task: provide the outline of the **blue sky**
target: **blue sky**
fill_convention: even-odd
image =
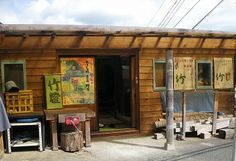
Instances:
[[[197,2],[200,1],[195,7],[175,28],[181,28],[190,29],[216,5],[222,0],[146,0],[0,0],[0,22],[7,24],[55,24],[88,25],[124,26],[160,27],[160,23],[174,3],[183,4],[176,13],[172,12],[172,13],[161,27],[173,28],[183,15]],[[225,0],[205,19],[195,29],[226,31],[236,32],[236,0]]]

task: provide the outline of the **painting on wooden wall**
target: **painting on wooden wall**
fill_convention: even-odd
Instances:
[[[51,75],[45,75],[45,82],[46,98],[46,108],[49,109],[53,109],[62,108],[62,100],[61,83],[61,75],[59,74],[55,74]]]
[[[94,76],[94,58],[88,57],[66,57],[60,59],[61,67],[62,81],[63,101],[63,105],[84,104],[94,104],[95,102],[95,97]]]
[[[215,89],[233,88],[233,79],[234,78],[233,71],[233,62],[232,58],[214,58],[214,81]]]
[[[175,58],[174,59],[174,89],[177,90],[190,90],[195,89],[195,62],[193,58],[189,57],[177,57]]]

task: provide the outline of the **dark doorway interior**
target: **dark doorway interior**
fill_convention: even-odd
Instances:
[[[96,57],[96,78],[97,84],[96,82],[97,94],[98,115],[99,125],[99,131],[109,131],[127,128],[131,128],[131,98],[130,100],[131,94],[130,59],[129,55],[125,57],[115,56],[111,56],[107,57]]]

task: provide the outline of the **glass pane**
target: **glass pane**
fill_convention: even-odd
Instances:
[[[4,83],[8,82],[6,81],[11,81],[11,80],[15,82],[18,86],[20,89],[24,89],[24,73],[23,64],[4,64],[4,78],[5,82]]]
[[[197,81],[197,85],[200,86],[211,86],[211,63],[198,63],[198,70]]]
[[[165,63],[163,62],[155,62],[155,86],[158,87],[165,87],[166,79],[166,73],[165,75],[166,71]]]

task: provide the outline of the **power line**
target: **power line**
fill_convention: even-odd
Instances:
[[[175,0],[174,4],[173,4],[166,14],[162,20],[158,25],[160,27],[163,22],[166,18],[175,5],[176,4],[178,0]]]
[[[172,15],[169,20],[164,27],[168,27],[167,26],[176,14],[182,6],[186,0],[183,0],[176,10]]]
[[[159,13],[160,10],[166,1],[167,0],[163,0],[162,4],[160,6],[156,11],[153,16],[150,20],[147,25],[148,27],[152,22],[155,17],[156,17],[157,13]]]
[[[210,13],[209,11],[197,24],[191,29],[195,29],[195,27],[197,27],[207,16],[211,14],[211,12],[212,12],[225,0],[221,0],[211,11],[210,9]]]
[[[161,26],[162,27],[164,27],[165,24],[171,16],[175,10],[179,5],[182,0],[178,0],[178,1],[174,7],[168,15],[165,20]]]
[[[172,27],[174,28],[188,15],[193,9],[201,0],[198,0],[186,13],[185,15],[181,17],[181,19]]]

